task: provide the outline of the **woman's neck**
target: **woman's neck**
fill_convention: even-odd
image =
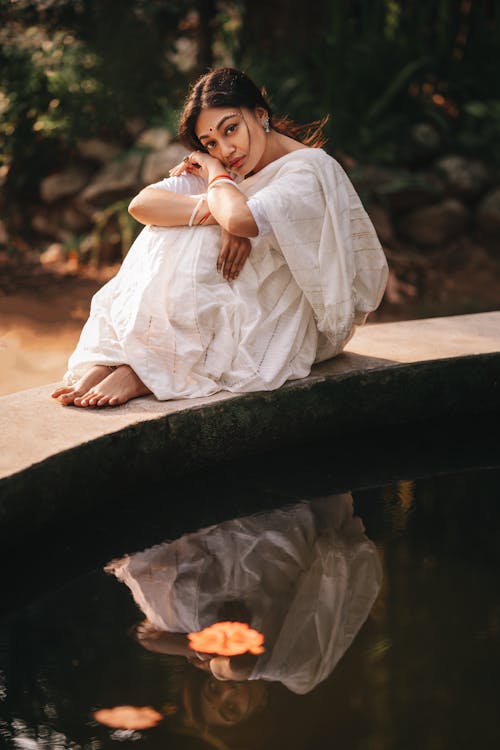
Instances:
[[[266,146],[260,160],[254,170],[245,177],[248,177],[258,172],[263,168],[272,162],[293,151],[305,148],[308,148],[304,144],[290,137],[272,130],[266,138]]]

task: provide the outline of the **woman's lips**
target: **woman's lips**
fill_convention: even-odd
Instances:
[[[231,162],[229,166],[232,169],[237,169],[240,167],[244,160],[244,157],[241,157]]]

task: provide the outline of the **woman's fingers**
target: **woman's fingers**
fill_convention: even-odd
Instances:
[[[238,276],[251,250],[251,244],[248,238],[231,235],[224,230],[222,246],[217,261],[217,268],[218,272],[222,271],[223,275],[226,280],[232,280]]]
[[[217,272],[221,272],[225,265],[227,256],[229,252],[229,240],[224,240],[222,244],[221,250],[217,259]]]
[[[200,165],[197,163],[191,160],[192,154],[183,159],[180,163],[176,165],[172,168],[169,171],[170,176],[178,176],[187,172],[192,173],[199,174]]]
[[[182,162],[175,166],[171,169],[169,171],[170,176],[178,176],[186,171],[187,166],[187,162],[183,161]]]
[[[232,274],[232,269],[235,258],[238,252],[238,243],[237,243],[229,239],[228,243],[228,247],[227,251],[224,256],[223,267],[223,275],[226,280],[231,280]]]
[[[244,247],[240,249],[237,255],[234,259],[231,268],[229,272],[230,280],[237,278],[243,267],[250,253],[251,247]]]

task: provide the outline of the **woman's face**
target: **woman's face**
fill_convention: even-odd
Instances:
[[[201,709],[204,720],[211,726],[232,726],[247,719],[258,710],[267,704],[267,686],[261,681],[238,682],[228,681],[222,682],[210,676],[203,685],[201,692]]]
[[[266,134],[263,127],[264,120],[267,114],[264,108],[258,108],[254,109],[236,108],[208,108],[201,111],[196,124],[196,134],[199,140],[210,155],[222,162],[226,168],[237,174],[244,176],[254,171],[258,171],[266,145]]]

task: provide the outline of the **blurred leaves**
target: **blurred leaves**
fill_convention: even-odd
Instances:
[[[5,214],[37,203],[40,179],[62,169],[78,156],[78,139],[100,138],[126,150],[132,148],[138,131],[145,127],[164,126],[174,130],[188,85],[211,65],[234,65],[243,68],[267,92],[274,110],[303,123],[331,115],[326,127],[328,151],[347,155],[353,162],[410,168],[424,166],[441,153],[457,153],[484,159],[490,165],[500,165],[500,97],[497,80],[500,51],[499,7],[487,0],[375,0],[317,1],[312,7],[299,0],[268,0],[267,4],[236,0],[5,0],[0,5],[0,205]],[[127,237],[124,225],[119,231]]]

